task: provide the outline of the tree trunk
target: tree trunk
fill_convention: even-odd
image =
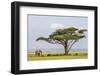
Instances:
[[[67,45],[67,41],[66,40],[64,48],[65,52],[65,55],[68,55]]]
[[[67,46],[64,46],[65,54],[66,55],[68,55]]]

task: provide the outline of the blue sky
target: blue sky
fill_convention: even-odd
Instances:
[[[36,41],[37,38],[42,36],[43,37],[48,37],[48,35],[49,35],[53,32],[58,28],[71,27],[73,26],[79,28],[83,28],[87,29],[88,22],[88,18],[87,17],[71,16],[54,16],[38,15],[28,15],[28,27],[27,25],[28,29],[28,37],[27,35],[28,41],[27,40],[28,44],[28,51],[33,51],[37,49],[45,50],[50,51],[49,49],[51,48],[58,49],[63,49],[62,45],[56,44],[51,44],[44,41]],[[73,47],[75,49],[87,49],[87,38],[83,38],[85,39],[78,40],[80,41],[76,43]]]

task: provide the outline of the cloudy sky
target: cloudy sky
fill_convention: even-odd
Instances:
[[[28,15],[28,38],[27,36],[28,40],[28,51],[33,51],[37,49],[46,50],[46,51],[50,51],[51,48],[58,49],[63,49],[63,47],[61,45],[57,44],[51,44],[44,41],[36,41],[37,38],[42,36],[44,37],[48,37],[48,35],[49,35],[57,29],[62,28],[72,27],[76,27],[80,29],[84,28],[87,29],[88,22],[88,18],[87,17],[83,17],[73,16],[75,17],[71,16],[51,16],[35,15]],[[76,45],[72,47],[75,49],[87,49],[87,38],[83,39],[80,40],[80,41],[75,44]]]

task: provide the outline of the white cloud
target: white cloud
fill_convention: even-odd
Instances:
[[[52,29],[60,29],[72,27],[75,27],[79,29],[87,29],[87,27],[82,25],[78,26],[72,25],[66,25],[54,23],[52,23],[50,27]]]
[[[61,24],[60,24],[55,23],[51,24],[50,28],[53,29],[61,29],[65,28],[65,26]]]

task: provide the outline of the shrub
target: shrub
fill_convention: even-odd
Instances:
[[[64,56],[66,54],[59,54],[59,56]]]
[[[44,57],[44,55],[41,55],[41,57]]]
[[[53,56],[51,54],[47,54],[47,56]]]
[[[71,54],[68,54],[68,56],[71,56]]]
[[[56,56],[54,53],[52,56]]]
[[[73,54],[76,56],[79,54],[77,53]]]
[[[61,56],[59,54],[55,54],[55,56]]]
[[[86,53],[84,53],[84,55],[89,55]]]

